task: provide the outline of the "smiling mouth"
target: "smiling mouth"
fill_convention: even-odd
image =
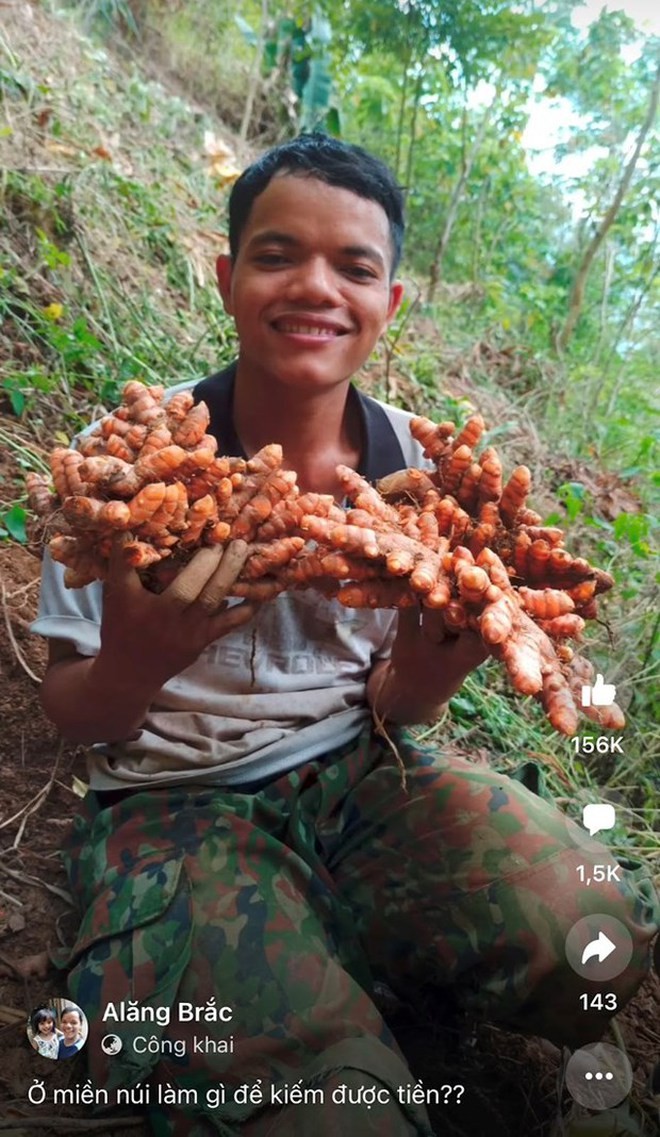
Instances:
[[[327,325],[311,324],[300,321],[288,320],[281,319],[273,322],[273,327],[277,331],[289,334],[295,334],[311,336],[316,336],[320,338],[337,337],[347,334],[347,330],[337,326]]]

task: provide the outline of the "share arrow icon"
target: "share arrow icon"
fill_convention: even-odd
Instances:
[[[632,937],[627,927],[619,920],[607,913],[594,912],[580,919],[571,927],[565,940],[566,959],[571,968],[584,979],[598,981],[611,979],[621,974],[629,964],[632,958],[634,949]]]
[[[596,939],[587,944],[583,951],[581,960],[582,966],[586,963],[593,957],[597,957],[599,964],[605,961],[616,949],[616,944],[612,942],[606,934],[601,931]]]

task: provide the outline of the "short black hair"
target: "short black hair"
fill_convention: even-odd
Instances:
[[[401,258],[405,225],[402,192],[391,170],[385,163],[357,145],[347,143],[319,133],[302,134],[294,139],[268,150],[244,170],[233,186],[229,201],[229,235],[230,253],[233,260],[237,257],[242,233],[248,221],[254,200],[265,190],[274,176],[281,172],[316,178],[331,186],[346,189],[381,206],[388,218],[392,248],[392,262],[391,275],[395,273]]]
[[[79,1020],[82,1026],[83,1018],[82,1013],[80,1009],[76,1006],[72,1005],[68,1005],[62,1009],[60,1017],[61,1022],[66,1015],[73,1013],[77,1015]]]

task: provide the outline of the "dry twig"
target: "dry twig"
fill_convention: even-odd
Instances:
[[[63,749],[63,743],[60,743],[55,759],[54,767],[48,781],[28,803],[23,808],[0,824],[0,829],[4,828],[21,817],[19,829],[11,848],[16,849],[20,843],[28,817],[39,809],[48,796],[56,779],[59,764]]]
[[[11,878],[29,885],[35,884],[40,886],[57,896],[71,906],[75,906],[70,893],[35,876],[12,869],[3,864],[2,871]]]
[[[2,590],[1,597],[5,624],[10,642],[19,663],[31,679],[39,685],[43,681],[32,671],[24,657],[16,639],[13,630],[7,602],[7,595],[4,583],[0,584]]]
[[[40,575],[28,582],[18,587],[12,591],[6,593],[7,600],[11,600],[22,593],[26,592],[31,588],[40,583]]]
[[[10,1025],[24,1024],[26,1020],[26,1015],[22,1012],[5,1005],[0,1005],[0,1022]]]
[[[8,893],[4,892],[4,890],[0,889],[0,897],[7,903],[13,904],[17,907],[23,907],[23,903],[19,899]]]

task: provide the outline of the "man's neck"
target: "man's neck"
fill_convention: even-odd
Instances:
[[[285,467],[296,470],[301,490],[341,495],[334,471],[338,463],[357,466],[362,446],[361,427],[356,405],[348,398],[349,382],[321,392],[304,392],[297,388],[263,384],[242,373],[239,360],[236,377],[233,408],[234,428],[249,457],[269,442],[278,442],[283,448]]]

